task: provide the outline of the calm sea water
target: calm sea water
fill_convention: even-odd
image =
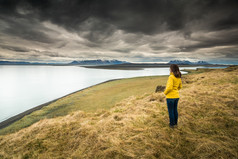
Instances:
[[[91,69],[75,66],[32,66],[4,65],[0,65],[0,122],[36,106],[47,102],[83,88],[88,87],[107,80],[121,78],[127,78],[140,76],[163,75],[169,75],[169,68],[147,68],[143,70],[118,70],[96,69]],[[185,67],[195,69],[199,67]],[[186,72],[181,71],[182,74],[186,74]],[[182,66],[180,69],[183,70]]]

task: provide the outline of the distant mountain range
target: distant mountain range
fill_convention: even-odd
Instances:
[[[42,63],[32,62],[28,62],[14,61],[0,61],[0,65],[51,65],[55,63]]]
[[[112,65],[117,64],[130,63],[130,62],[115,60],[103,60],[97,59],[99,60],[86,60],[78,61],[74,61],[68,64],[71,65]]]
[[[73,61],[69,63],[44,63],[30,62],[12,61],[0,61],[0,65],[110,65],[127,64],[139,64],[141,63],[132,63],[126,61],[112,60],[104,60],[98,59],[96,60],[89,60]],[[209,65],[210,63],[203,61],[191,62],[187,60],[172,60],[167,63],[161,64],[162,65],[176,64],[183,65]],[[141,64],[146,65],[152,65],[154,64],[148,63],[142,63]]]
[[[185,65],[206,65],[211,64],[205,61],[189,62],[191,61],[185,60],[173,60],[169,62],[167,63],[170,64],[178,64],[182,65],[180,64]]]
[[[96,60],[87,60],[77,61],[73,61],[69,63],[45,63],[29,62],[13,61],[0,61],[0,65],[110,65],[119,64],[130,63],[130,62],[115,60],[103,60],[100,59]]]

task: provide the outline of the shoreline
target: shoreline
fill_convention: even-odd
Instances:
[[[35,111],[39,110],[45,106],[46,106],[52,103],[57,101],[58,100],[73,94],[84,90],[92,87],[98,85],[109,82],[117,80],[127,79],[125,78],[119,78],[117,79],[113,79],[102,82],[88,87],[86,87],[82,89],[72,92],[61,97],[57,98],[45,103],[39,105],[25,111],[9,118],[1,122],[0,123],[0,129],[4,128],[8,126],[18,120],[19,120],[24,117],[24,116],[29,114]]]
[[[102,69],[119,70],[142,70],[146,68],[161,68],[168,67],[171,65],[165,64],[120,64],[116,65],[107,65],[91,66],[77,66],[79,67],[95,69]],[[206,65],[182,65],[180,64],[177,66],[182,67],[196,67],[200,66],[209,67],[228,67],[233,65],[229,65],[215,64],[217,65],[212,64]]]

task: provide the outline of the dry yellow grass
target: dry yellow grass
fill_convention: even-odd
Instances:
[[[164,93],[146,93],[142,95],[131,96],[114,105],[110,110],[99,110],[94,113],[87,113],[83,111],[76,111],[66,116],[49,119],[43,119],[29,127],[12,134],[0,136],[0,158],[103,158],[190,158],[238,158],[238,76],[238,67],[235,67],[222,70],[211,70],[207,72],[196,74],[192,74],[182,77],[183,87],[180,92],[180,99],[178,107],[179,116],[178,123],[178,128],[172,129],[168,127],[169,120]]]

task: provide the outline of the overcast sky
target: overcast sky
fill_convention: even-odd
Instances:
[[[76,60],[103,59],[115,59],[133,62],[166,62],[174,59],[195,61],[204,60],[213,63],[229,63],[238,64],[238,0],[23,0],[0,0],[0,60],[31,61],[50,62],[54,61],[65,62]]]

